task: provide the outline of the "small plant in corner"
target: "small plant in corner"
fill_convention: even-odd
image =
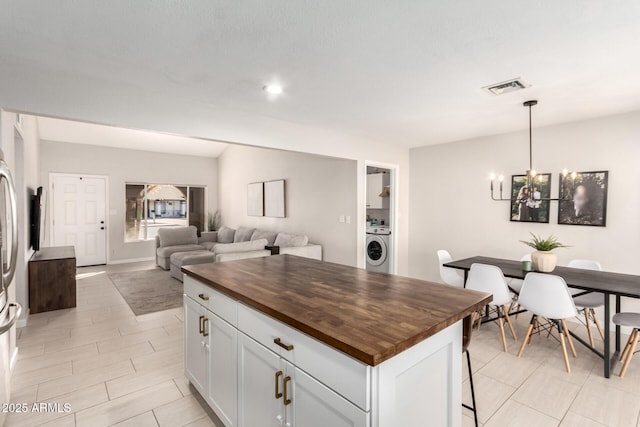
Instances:
[[[221,216],[220,211],[216,211],[215,213],[210,213],[208,214],[207,219],[208,231],[216,231],[220,228],[221,222]]]
[[[566,248],[567,246],[559,242],[555,236],[551,235],[545,239],[532,233],[531,232],[532,238],[530,241],[520,241],[535,250],[537,250],[531,254],[532,266],[534,271],[548,273],[552,272],[557,264],[557,256],[552,251],[558,248]]]
[[[532,237],[531,241],[526,241],[522,240],[521,242],[525,244],[538,251],[545,252],[549,252],[555,249],[560,248],[564,248],[569,247],[559,242],[555,236],[551,235],[545,239],[532,233],[530,233]]]

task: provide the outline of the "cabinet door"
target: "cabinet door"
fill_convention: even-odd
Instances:
[[[281,358],[270,350],[242,333],[238,333],[238,425],[242,427],[282,427],[284,422],[284,406],[282,400],[284,368]]]
[[[383,206],[383,198],[379,196],[383,190],[383,174],[368,174],[367,177],[367,208],[376,209],[381,209]]]
[[[206,317],[205,309],[190,298],[185,296],[184,301],[185,352],[185,357],[184,359],[186,376],[203,397],[207,395],[207,374],[209,337],[204,335],[203,331],[204,321]]]
[[[291,381],[287,388],[287,397],[291,400],[290,404],[285,406],[286,410],[286,420],[285,427],[368,427],[370,423],[369,418],[370,414],[362,410],[299,369],[287,363],[285,378],[290,377]]]
[[[237,388],[238,384],[237,367],[237,349],[238,331],[224,320],[212,313],[207,312],[209,319],[207,332],[210,338],[209,361],[209,401],[216,413],[227,427],[237,425]]]

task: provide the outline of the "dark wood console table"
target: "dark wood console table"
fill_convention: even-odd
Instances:
[[[29,305],[31,314],[76,307],[76,263],[75,250],[73,246],[43,248],[34,254],[29,262]]]

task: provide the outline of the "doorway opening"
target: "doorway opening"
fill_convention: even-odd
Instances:
[[[368,161],[365,164],[365,205],[366,219],[364,232],[365,246],[365,266],[367,270],[395,274],[397,273],[397,196],[397,166]]]

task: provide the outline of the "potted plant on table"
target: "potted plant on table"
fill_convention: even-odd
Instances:
[[[534,271],[549,273],[553,271],[557,264],[557,256],[552,252],[554,249],[567,247],[567,246],[559,242],[555,236],[551,235],[545,239],[532,233],[531,232],[532,238],[530,241],[521,241],[532,248],[537,250],[531,254],[532,262],[532,267]]]

